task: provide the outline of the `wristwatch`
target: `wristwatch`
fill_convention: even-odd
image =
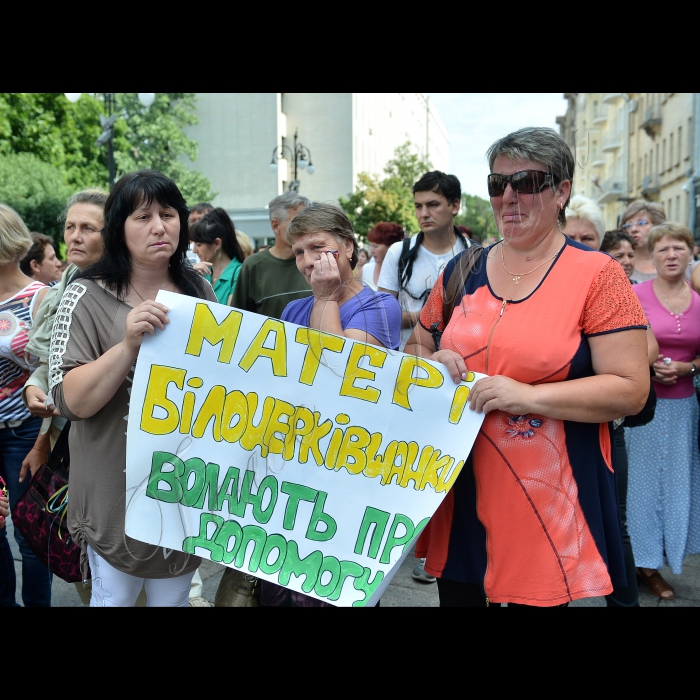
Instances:
[[[696,365],[692,362],[691,363],[691,368],[690,372],[688,376],[692,377],[696,374],[698,373],[698,369]]]

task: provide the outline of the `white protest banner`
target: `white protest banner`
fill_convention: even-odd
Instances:
[[[209,302],[161,291],[156,299],[170,308],[167,328],[143,339],[132,388],[128,425],[126,534],[137,540],[198,555],[339,606],[374,606],[402,557],[447,494],[466,460],[484,417],[466,408],[471,385],[480,377],[471,373],[458,387],[440,364]]]

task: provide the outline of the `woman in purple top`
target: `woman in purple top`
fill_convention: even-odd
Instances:
[[[676,223],[666,222],[651,228],[648,239],[648,247],[657,272],[656,279],[636,284],[634,288],[659,343],[660,354],[653,366],[658,400],[654,419],[646,425],[626,430],[629,458],[629,476],[627,517],[638,573],[647,583],[651,592],[662,599],[674,598],[674,590],[657,571],[663,567],[664,553],[673,574],[681,574],[683,559],[690,554],[700,552],[700,456],[698,450],[698,408],[692,378],[700,368],[700,298],[685,280],[685,272],[692,259],[693,237],[688,228]]]
[[[286,235],[295,256],[298,269],[305,277],[313,292],[313,296],[289,302],[282,315],[282,320],[340,336],[395,350],[399,349],[401,328],[401,308],[392,294],[374,292],[352,274],[358,260],[358,246],[352,224],[341,209],[331,204],[313,203],[291,221]],[[260,605],[270,607],[325,607],[329,604],[260,579]]]
[[[287,231],[287,237],[295,256],[298,268],[312,288],[313,296],[293,301],[284,310],[282,320],[341,336],[396,350],[400,344],[401,314],[399,304],[391,294],[374,292],[352,274],[358,260],[358,246],[352,224],[340,208],[332,204],[314,203],[294,218]]]

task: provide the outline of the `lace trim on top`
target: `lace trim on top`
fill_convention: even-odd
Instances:
[[[585,335],[596,335],[632,327],[647,327],[648,323],[640,302],[624,272],[622,266],[615,260],[611,259],[603,268],[589,290],[584,308],[582,325]]]
[[[70,329],[73,313],[79,301],[87,291],[86,287],[79,283],[72,283],[66,288],[54,320],[51,339],[49,362],[49,391],[52,395],[53,388],[63,381],[63,373],[61,369],[62,362],[70,335]]]

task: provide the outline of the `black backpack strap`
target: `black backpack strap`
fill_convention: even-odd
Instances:
[[[480,260],[484,250],[482,246],[473,242],[470,246],[446,266],[443,276],[443,304],[442,315],[443,331],[438,330],[439,323],[432,323],[430,330],[437,350],[440,350],[440,343],[443,332],[450,320],[455,307],[464,294],[466,283],[469,276]]]
[[[403,239],[402,251],[398,263],[398,274],[399,290],[406,288],[410,280],[412,273],[413,264],[418,252],[424,236],[422,231],[415,236],[415,245],[411,247],[412,237]]]

